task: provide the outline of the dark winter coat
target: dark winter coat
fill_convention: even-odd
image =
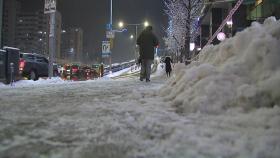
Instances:
[[[140,59],[149,59],[153,60],[154,58],[154,48],[159,44],[158,41],[157,37],[155,36],[151,30],[145,29],[140,35],[137,40],[137,44],[139,45],[140,51]]]

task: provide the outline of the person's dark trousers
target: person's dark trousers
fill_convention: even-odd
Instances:
[[[150,81],[151,67],[151,66],[153,62],[153,60],[149,59],[142,59],[141,62],[142,62],[141,65],[140,80],[143,81],[141,80],[146,79],[147,82]]]
[[[166,72],[168,78],[169,77],[171,76],[171,72],[169,71],[170,72]]]

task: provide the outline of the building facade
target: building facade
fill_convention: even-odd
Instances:
[[[3,0],[0,0],[0,31],[1,29],[0,34],[0,47],[2,47],[3,46],[2,41],[2,27],[3,21],[2,23],[3,19]]]
[[[16,31],[16,26],[17,18],[20,13],[21,6],[19,1],[17,0],[4,0],[3,3],[3,16],[2,33],[2,45],[5,46],[15,47]]]
[[[263,22],[266,18],[270,16],[275,16],[278,20],[280,17],[280,0],[244,0],[243,2],[236,11],[228,22],[221,31],[225,34],[227,38],[232,36],[236,34],[237,32],[241,31],[247,27],[250,26],[253,21]],[[207,5],[205,13],[201,19],[200,24],[200,37],[196,43],[200,48],[204,47],[213,34],[214,34],[219,27],[232,9],[235,5],[238,0],[232,0],[222,1],[214,0],[210,0],[205,4]],[[215,37],[211,44],[217,44],[221,42]]]
[[[47,55],[48,53],[48,17],[40,12],[35,12],[37,13],[21,13],[18,17],[16,28],[17,28],[16,35],[16,45],[21,51],[25,52],[42,54],[43,55]]]
[[[60,12],[58,11],[56,11],[55,16],[55,33],[56,47],[56,51],[55,56],[56,60],[58,60],[62,58],[61,51],[61,41],[62,25],[62,17]]]
[[[20,49],[21,51],[26,52],[41,54],[47,56],[49,55],[49,15],[43,13],[43,11],[38,11],[34,13],[22,13],[18,16],[16,26],[16,47]],[[56,49],[55,58],[60,59],[61,57],[60,51],[61,39],[61,14],[58,12],[56,12],[56,22],[55,31]]]
[[[0,0],[0,8],[3,1],[3,12],[3,17],[0,13],[0,20],[2,23],[2,30],[0,35],[2,40],[1,46],[6,46],[15,47],[19,48],[22,52],[38,53],[47,56],[49,55],[49,24],[50,18],[48,14],[44,14],[43,10],[35,12],[21,12],[21,1],[17,0]],[[62,17],[58,10],[55,14],[55,22],[56,24],[55,29],[56,51],[54,55],[56,59],[61,59],[61,31]]]
[[[61,48],[62,58],[63,58],[68,62],[81,62],[83,55],[83,30],[80,28],[68,28],[70,29],[63,30],[62,33],[62,43]]]
[[[261,22],[266,18],[270,16],[275,16],[278,20],[280,17],[280,0],[256,0],[254,1],[248,1],[247,4],[247,11],[246,9],[247,14],[246,19],[250,20],[251,21],[259,21]]]

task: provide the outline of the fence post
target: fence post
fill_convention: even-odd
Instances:
[[[10,85],[13,86],[14,82],[14,63],[10,63],[10,70],[11,74],[10,79]]]

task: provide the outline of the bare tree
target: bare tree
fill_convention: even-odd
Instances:
[[[182,61],[186,58],[190,58],[190,42],[194,42],[194,41],[198,34],[198,25],[199,19],[203,5],[203,0],[165,0],[165,4],[167,9],[165,11],[169,17],[169,26],[167,30],[167,36],[165,39],[167,46],[172,50],[176,49],[173,47],[177,47],[177,51],[179,48],[181,53],[180,60]]]

